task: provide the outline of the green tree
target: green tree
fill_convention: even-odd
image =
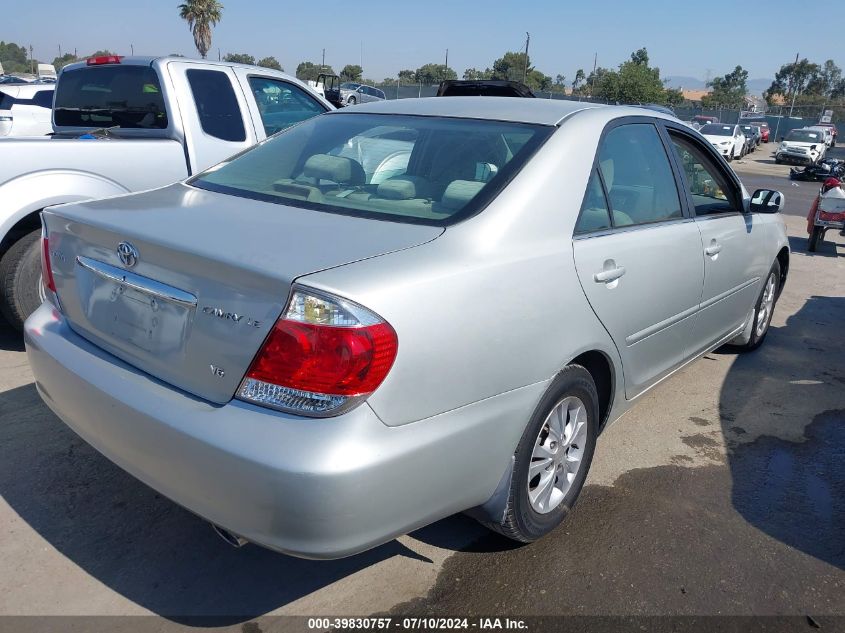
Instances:
[[[398,71],[398,75],[400,82],[407,83],[405,84],[411,83],[415,81],[415,71],[408,69]]]
[[[11,42],[7,43],[0,40],[0,62],[2,62],[5,73],[25,73],[30,72],[31,68],[28,51],[26,47]]]
[[[297,66],[296,73],[296,77],[302,80],[309,80],[316,81],[320,73],[330,75],[336,74],[332,67],[328,65],[322,66],[309,61],[303,61]]]
[[[223,57],[223,61],[234,63],[246,64],[251,65],[255,65],[256,61],[254,57],[248,54],[244,53],[228,53]]]
[[[222,19],[223,5],[217,0],[188,0],[183,4],[179,4],[180,17],[186,21],[194,39],[195,45],[202,58],[205,59],[210,48],[212,39],[212,27],[216,26]]]
[[[630,60],[622,63],[617,70],[599,68],[591,74],[587,81],[593,96],[612,102],[629,104],[650,103],[667,103],[671,99],[677,99],[677,94],[668,92],[661,81],[659,68],[649,66],[649,60],[647,50],[643,48],[631,54]]]
[[[670,88],[665,90],[665,104],[672,106],[679,106],[683,104],[686,100],[681,89]]]
[[[257,63],[258,66],[277,70],[281,71],[285,70],[283,68],[275,57],[271,56],[260,59]]]
[[[573,94],[579,91],[585,82],[586,78],[585,73],[583,69],[578,69],[576,73],[575,77],[572,83],[572,90]]]
[[[720,107],[739,108],[743,106],[747,90],[748,71],[744,70],[741,66],[736,66],[732,72],[721,77],[717,77],[707,84],[712,91],[701,99],[703,107]]]
[[[94,52],[86,57],[100,57],[113,56],[117,53],[112,52],[107,49],[102,49],[104,50],[99,50]]]
[[[441,81],[458,79],[455,71],[443,64],[428,63],[418,68],[415,72],[415,81],[422,84],[429,85],[439,84]]]
[[[810,62],[806,57],[796,63],[794,62],[781,66],[768,90],[763,94],[770,106],[780,99],[786,100],[791,99],[793,95],[798,96],[803,95],[809,85],[817,81],[821,69],[819,65]]]
[[[806,93],[824,97],[832,97],[834,93],[842,82],[842,70],[834,61],[829,59],[821,65],[818,73],[810,79],[807,86]]]
[[[54,58],[52,63],[55,68],[58,71],[67,65],[75,62],[80,60],[72,53],[66,53],[61,56]]]
[[[492,72],[489,68],[483,71],[475,68],[467,68],[463,74],[463,79],[466,80],[474,80],[474,81],[490,79],[492,74]]]
[[[491,78],[495,79],[515,81],[523,81],[533,69],[530,63],[530,56],[527,61],[525,52],[514,52],[510,51],[505,53],[502,57],[494,61],[493,65]]]
[[[347,65],[342,68],[340,73],[340,77],[342,81],[360,81],[363,73],[363,68],[359,65]]]

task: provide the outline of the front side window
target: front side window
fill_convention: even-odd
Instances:
[[[733,212],[737,210],[730,198],[732,189],[729,180],[716,165],[716,163],[691,141],[676,133],[670,132],[674,148],[685,175],[688,187],[692,197],[696,215],[706,215],[716,213]]]
[[[63,72],[61,81],[57,84],[55,98],[54,115],[56,126],[75,127],[164,129],[168,127],[168,116],[158,76],[150,66],[115,65],[89,66]]]
[[[668,158],[658,132],[654,125],[637,123],[612,128],[605,136],[599,150],[599,167],[609,200],[614,226],[636,225],[677,219],[683,216],[679,194]]]
[[[259,110],[265,133],[269,136],[311,117],[325,112],[325,108],[300,88],[287,82],[261,77],[249,77],[249,85]]]
[[[213,70],[195,69],[188,69],[186,74],[192,93],[201,127],[206,134],[225,141],[236,142],[246,141],[246,133],[240,108],[230,79],[227,73]]]
[[[464,119],[345,113],[334,113],[315,117],[289,129],[239,156],[196,177],[191,185],[227,194],[322,211],[401,221],[448,225],[475,212],[492,199],[555,128],[544,126]]]

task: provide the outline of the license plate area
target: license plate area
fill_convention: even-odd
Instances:
[[[118,344],[128,344],[163,359],[175,360],[184,356],[196,302],[195,297],[178,289],[106,264],[85,258],[77,258],[77,280],[81,306],[90,326],[99,334]]]

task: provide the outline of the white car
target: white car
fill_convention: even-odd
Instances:
[[[781,143],[776,152],[775,159],[776,163],[790,163],[806,165],[813,165],[823,159],[826,153],[825,132],[812,128],[792,129]]]
[[[722,155],[730,162],[735,158],[740,158],[745,155],[746,147],[746,138],[740,126],[733,124],[711,123],[702,126],[699,131],[715,148]]]
[[[50,84],[6,84],[0,86],[0,137],[9,136],[43,136],[53,132],[51,118],[53,99],[55,86]]]

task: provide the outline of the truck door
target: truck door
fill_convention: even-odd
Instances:
[[[169,62],[168,70],[178,94],[182,95],[181,110],[186,144],[193,173],[201,171],[256,143],[256,133],[249,116],[246,99],[236,79],[232,67],[204,65],[188,62]]]

